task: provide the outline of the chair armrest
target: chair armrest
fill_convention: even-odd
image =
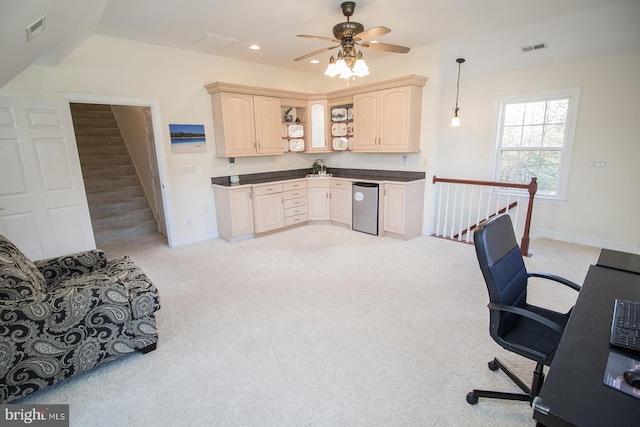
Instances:
[[[497,310],[517,314],[531,319],[548,327],[562,335],[564,331],[564,327],[534,312],[518,307],[510,306],[502,304],[496,303],[489,303],[488,308],[492,310]]]
[[[542,278],[554,281],[560,283],[569,287],[579,292],[581,289],[581,287],[575,283],[567,279],[557,276],[550,274],[544,273],[530,272],[527,277],[533,277]]]
[[[94,271],[105,267],[107,262],[106,256],[103,250],[95,249],[69,255],[36,261],[34,263],[44,277],[47,285],[51,285],[59,281],[68,279]]]

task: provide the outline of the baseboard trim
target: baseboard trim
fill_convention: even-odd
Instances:
[[[178,239],[178,243],[175,247],[191,244],[196,243],[203,241],[214,239],[219,237],[219,234],[216,232],[213,233],[203,234],[186,238],[184,239]]]
[[[592,237],[568,234],[569,233],[561,233],[537,228],[534,235],[531,236],[532,240],[538,237],[542,237],[562,241],[596,247],[603,248],[625,252],[640,254],[640,245],[636,245],[632,244],[601,239]]]

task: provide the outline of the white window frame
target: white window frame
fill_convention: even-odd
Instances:
[[[564,204],[566,200],[571,161],[572,150],[573,146],[578,113],[581,88],[577,87],[575,88],[569,88],[529,93],[501,96],[497,98],[497,124],[495,138],[496,143],[494,156],[493,179],[496,182],[500,176],[500,155],[504,121],[505,106],[508,104],[565,99],[569,99],[565,134],[565,140],[561,152],[561,156],[558,187],[558,192],[556,196],[537,194],[535,196],[537,200],[545,201],[551,204]]]

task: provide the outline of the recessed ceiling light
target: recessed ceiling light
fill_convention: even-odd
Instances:
[[[376,40],[372,40],[367,43],[373,44],[377,44],[380,43],[380,42]]]
[[[314,59],[309,62],[313,64],[318,64],[320,61],[318,59]]]
[[[253,44],[249,46],[249,49],[254,50],[260,50],[261,48],[262,47],[256,44]]]

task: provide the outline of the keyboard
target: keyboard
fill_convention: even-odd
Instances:
[[[626,348],[634,350],[640,351],[640,301],[633,301],[616,299],[614,307],[613,317],[611,326],[610,343],[615,346]]]

